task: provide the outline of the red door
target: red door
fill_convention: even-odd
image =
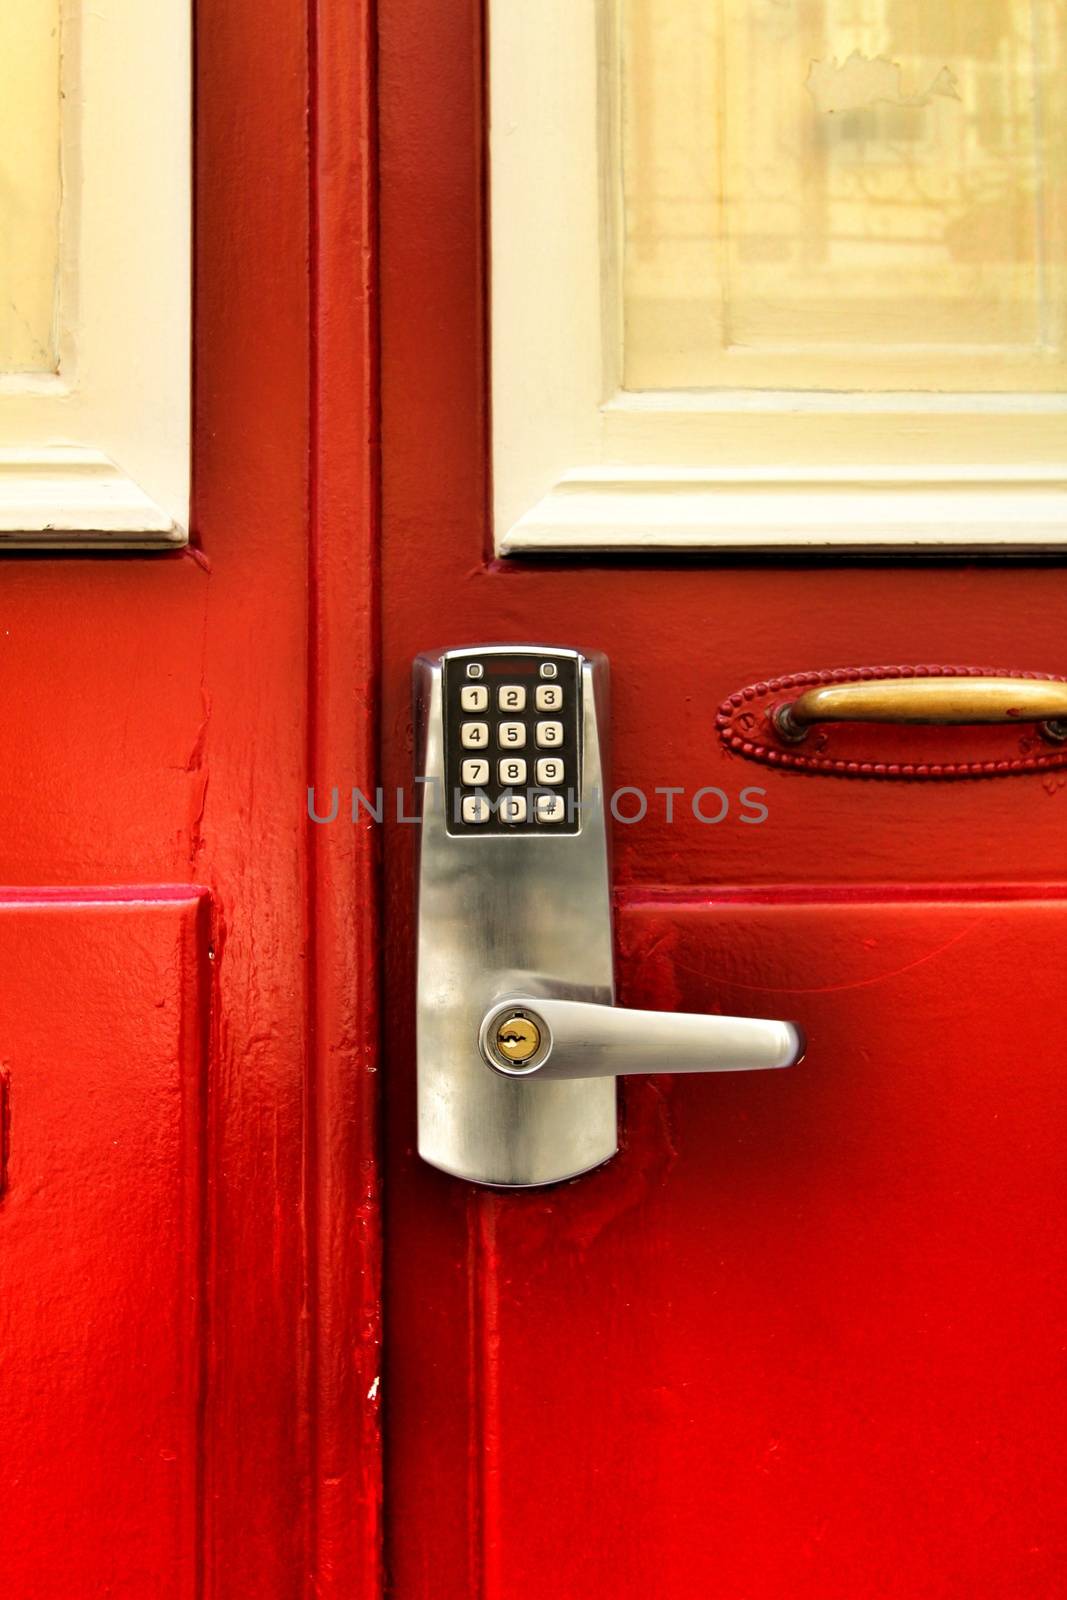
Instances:
[[[410,663],[418,651],[526,641],[604,651],[611,661],[612,780],[652,799],[647,818],[613,826],[618,998],[624,1006],[796,1018],[808,1033],[808,1057],[791,1072],[625,1079],[620,1154],[592,1174],[545,1190],[494,1192],[423,1165],[415,1150],[413,828],[387,829],[387,1547],[393,1594],[407,1597],[706,1596],[729,1600],[1054,1596],[1064,1590],[1063,1149],[1067,1052],[1056,1015],[1067,923],[1063,886],[1063,776],[1056,770],[959,782],[950,763],[1023,759],[1004,729],[831,729],[822,754],[882,769],[864,779],[755,762],[720,738],[716,720],[766,706],[768,681],[808,670],[930,663],[1062,673],[1063,569],[1043,563],[740,559],[493,559],[490,525],[483,32],[466,0],[385,0],[380,12],[383,469],[383,737],[386,792],[411,780]],[[749,826],[737,799],[745,785],[760,785],[767,820]],[[688,799],[706,785],[731,798],[723,820],[717,798],[697,818]],[[681,791],[670,825],[657,785]]]
[[[455,0],[382,0],[375,20],[364,7],[237,3],[198,9],[194,547],[184,555],[3,557],[0,588],[5,674],[4,892],[0,899],[0,1523],[5,1591],[16,1600],[172,1596],[530,1600],[591,1595],[1036,1600],[1063,1593],[1063,939],[1062,780],[1054,763],[978,782],[853,780],[755,764],[720,737],[716,713],[737,691],[801,671],[929,662],[1063,674],[1064,576],[1056,562],[499,561],[490,556],[483,37],[478,7]],[[635,1078],[623,1086],[619,1155],[575,1182],[513,1194],[458,1181],[420,1162],[415,1149],[414,827],[309,820],[307,791],[412,789],[411,660],[426,649],[529,640],[604,652],[611,662],[613,783],[641,790],[720,788],[732,803],[719,823],[685,805],[612,828],[618,999],[635,1008],[795,1017],[811,1040],[805,1063],[785,1073]],[[893,729],[856,759],[883,765],[997,757],[985,734],[916,751]],[[379,1173],[386,1186],[385,1350],[380,1349]],[[767,820],[748,826],[738,796],[759,786]]]
[[[179,554],[0,556],[4,728],[0,924],[0,1585],[11,1600],[378,1594],[378,1394],[372,839],[312,827],[306,787],[335,771],[372,785],[374,515],[368,141],[368,24],[359,7],[328,7],[315,23],[301,2],[198,7],[196,67],[196,282],[192,548]]]

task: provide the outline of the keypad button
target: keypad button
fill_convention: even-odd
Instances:
[[[489,760],[482,758],[471,758],[463,761],[461,770],[462,784],[467,785],[486,785],[489,780]]]
[[[466,670],[468,678],[473,679],[481,679],[483,675],[483,667],[481,663],[473,662],[468,665]]]
[[[559,711],[563,703],[563,688],[557,684],[538,685],[536,692],[536,706],[539,712]]]
[[[485,711],[488,706],[488,688],[483,685],[470,685],[461,687],[461,706],[463,711],[472,713]]]
[[[540,670],[540,676],[544,679],[555,679],[558,674],[557,663],[550,661],[546,661],[541,663]]]
[[[537,783],[555,785],[561,784],[564,780],[565,769],[563,760],[557,756],[538,759],[536,766]]]
[[[519,749],[525,747],[526,741],[526,728],[522,722],[507,721],[499,723],[498,730],[498,741],[501,748]]]
[[[538,746],[543,748],[560,746],[563,741],[563,724],[558,721],[542,721],[537,724],[536,731],[536,742]]]
[[[498,764],[498,774],[500,783],[507,786],[525,783],[527,776],[527,763],[524,759],[508,757],[500,760]]]
[[[525,796],[515,795],[506,795],[501,798],[499,805],[499,815],[504,822],[511,825],[520,824],[526,820],[527,812],[527,804]]]
[[[559,823],[565,819],[565,803],[563,797],[559,795],[537,795],[535,799],[535,818],[538,823],[548,824]]]
[[[526,690],[524,686],[510,685],[499,686],[498,693],[498,707],[503,712],[520,712],[524,710],[526,705]]]
[[[489,737],[488,724],[484,722],[468,722],[461,725],[461,743],[464,748],[484,748],[488,743]]]
[[[463,798],[461,809],[462,819],[465,823],[474,824],[484,824],[489,820],[490,812],[489,800],[484,795],[471,795]]]

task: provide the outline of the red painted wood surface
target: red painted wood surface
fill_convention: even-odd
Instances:
[[[1048,1037],[1067,951],[1067,900],[902,897],[638,898],[622,907],[620,942],[627,1003],[796,1015],[813,1042],[795,1072],[712,1079],[661,1078],[626,1086],[624,1154],[592,1179],[551,1193],[470,1199],[479,1288],[474,1310],[481,1437],[474,1489],[481,1585],[488,1594],[789,1596],[849,1600],[856,1596],[1054,1595],[1062,1585],[1067,1473],[1059,1434],[1066,1404],[1063,1144],[1067,1123],[1067,1041]],[[421,1426],[432,1435],[441,1395]]]
[[[65,1287],[59,1261],[17,1246],[32,1151],[43,1190],[70,1182],[65,1149],[90,1149],[98,1131],[93,1101],[67,1092],[63,1126],[55,1099],[82,1059],[106,1061],[112,1115],[162,1156],[174,1130],[154,1014],[139,1043],[118,971],[96,1001],[76,986],[80,933],[69,935],[69,983],[0,966],[0,1062],[16,1037],[24,1066],[10,1066],[11,1191],[0,1203],[5,1305],[4,1384],[49,1404],[54,1472],[42,1455],[49,1429],[0,1438],[4,1483],[24,1486],[0,1506],[2,1590],[14,1600],[55,1592],[70,1600],[197,1593],[218,1600],[380,1595],[380,1544],[375,865],[373,834],[313,828],[305,810],[309,782],[374,783],[376,453],[369,7],[233,0],[197,8],[194,551],[172,556],[6,558],[0,565],[0,647],[5,769],[0,787],[0,882],[87,898],[204,890],[211,895],[211,1031],[204,1071],[204,1269],[199,1426],[184,1428],[169,1307],[182,1193],[164,1215],[154,1168],[141,1210],[125,1169],[121,1192],[109,1190],[100,1163],[87,1170],[78,1302],[109,1337],[106,1366],[88,1364],[67,1438],[56,1434],[59,1393],[45,1332]],[[74,1563],[88,1511],[100,1506],[100,1559]],[[108,1318],[107,1295],[121,1278],[124,1337]],[[30,1072],[44,1099],[35,1118],[19,1084]],[[201,1487],[193,1509],[174,1500],[194,1472]],[[61,1037],[47,1012],[74,1003]],[[155,1445],[175,1435],[176,1462],[162,1462]],[[142,966],[153,954],[143,930],[133,937]],[[72,1193],[54,1222],[74,1229]],[[82,1421],[94,1405],[100,1413],[95,1438]],[[158,1416],[141,1416],[153,1384]]]
[[[410,828],[387,829],[387,1490],[391,1591],[402,1600],[520,1600],[535,1596],[860,1600],[1046,1600],[1066,1587],[1061,1507],[1064,1044],[1054,1016],[1062,975],[1064,775],[1023,775],[988,784],[850,784],[759,769],[722,749],[716,710],[735,688],[808,667],[904,661],[1008,661],[1037,672],[1063,673],[1067,574],[1061,563],[679,560],[495,563],[489,555],[483,26],[475,0],[380,0],[383,473],[383,744],[387,785],[410,780],[409,660],[421,648],[527,638],[604,649],[613,667],[613,771],[617,784],[723,788],[731,803],[720,825],[700,821],[687,803],[614,831],[621,991],[633,1003],[796,1012],[815,1040],[806,1066],[762,1081],[627,1085],[625,1151],[603,1172],[545,1195],[488,1196],[422,1167],[414,1153]],[[740,789],[764,788],[765,823],[741,821]]]
[[[20,1600],[68,1600],[71,1595],[153,1594],[185,1600],[198,1594],[201,1396],[207,1309],[203,1289],[203,1157],[206,1063],[210,1016],[210,921],[207,899],[189,890],[151,897],[140,899],[64,896],[0,900],[4,1154],[0,1199],[0,1533],[4,1591]]]

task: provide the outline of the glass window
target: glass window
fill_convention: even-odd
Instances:
[[[60,101],[60,21],[58,0],[4,0],[0,7],[0,371],[12,374],[52,372],[56,367],[56,316],[61,188]]]
[[[624,388],[635,390],[738,388],[1025,392],[1063,389],[1067,53],[1059,0],[623,0]]]

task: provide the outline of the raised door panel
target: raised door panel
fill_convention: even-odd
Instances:
[[[445,1324],[448,1213],[426,1228],[434,1197],[422,1195],[424,1249],[406,1237],[405,1269],[423,1308],[412,1348],[401,1333],[394,1373],[399,1593],[414,1596],[656,1595],[659,1600],[851,1600],[855,1598],[1047,1600],[1062,1575],[1065,1288],[1067,1046],[1057,1025],[1067,941],[1067,900],[1001,890],[946,897],[896,892],[662,895],[625,901],[619,919],[622,1004],[796,1017],[811,1040],[806,1061],[790,1071],[625,1082],[622,1153],[597,1173],[556,1189],[503,1195],[427,1180],[454,1217],[465,1209],[466,1250],[449,1267],[467,1277],[468,1357]],[[431,1580],[417,1512],[404,1484],[473,1493],[465,1570]],[[468,1464],[443,1473],[441,1444],[465,1429]],[[444,1507],[429,1522],[447,1549]],[[426,1348],[426,1327],[441,1329],[441,1350]]]
[[[20,1600],[70,1600],[107,1595],[187,1600],[199,1591],[201,1288],[201,1165],[209,959],[208,901],[194,890],[134,895],[75,892],[0,900],[0,1083],[3,1099],[3,1184],[0,1206],[0,1517],[4,1591]]]

